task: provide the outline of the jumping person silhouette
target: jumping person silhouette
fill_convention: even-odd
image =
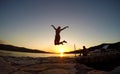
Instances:
[[[62,44],[63,46],[63,43],[67,43],[67,41],[63,40],[64,41],[60,42],[60,32],[63,30],[70,27],[66,26],[65,27],[61,29],[61,27],[59,25],[58,28],[57,27],[56,29],[54,25],[50,25],[54,28],[56,34],[55,33],[55,38],[54,43],[55,45],[59,45]]]

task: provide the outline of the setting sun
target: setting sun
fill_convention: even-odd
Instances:
[[[60,49],[59,51],[60,53],[64,53],[64,49]]]
[[[60,45],[59,46],[55,46],[55,49],[56,53],[62,53],[70,51],[66,46]]]
[[[60,45],[59,46],[55,46],[56,53],[59,53],[61,58],[62,57],[64,56],[64,52],[66,52],[70,51],[66,46]]]
[[[64,49],[60,49],[59,51],[60,53],[60,57],[63,57],[64,55]]]

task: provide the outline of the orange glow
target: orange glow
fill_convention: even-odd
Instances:
[[[65,52],[64,49],[60,49],[59,51],[60,53],[64,53]]]
[[[64,53],[60,53],[60,57],[63,57],[64,55]]]
[[[59,51],[60,53],[60,57],[63,57],[64,55],[64,49],[60,49]]]
[[[70,51],[67,47],[63,45],[60,45],[55,47],[56,53],[62,53]]]
[[[66,52],[71,51],[64,45],[58,45],[60,46],[55,46],[56,52],[57,53],[61,54],[60,55],[60,57],[63,57],[64,56],[64,52]]]

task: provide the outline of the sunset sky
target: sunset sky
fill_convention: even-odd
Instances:
[[[55,52],[60,50],[58,49],[64,49],[64,51],[69,51],[73,50],[75,44],[77,49],[80,48],[85,45],[87,47],[86,48],[104,43],[112,43],[120,41],[120,1],[118,0],[0,0],[0,43],[4,43],[22,47],[30,48],[35,49],[39,49],[41,50]],[[61,41],[64,40],[68,41],[68,43],[63,45],[57,46],[54,45],[54,38],[55,34],[54,30],[51,26],[51,24],[55,25],[56,27],[59,26],[63,27],[65,26],[69,26],[69,28],[61,32]]]

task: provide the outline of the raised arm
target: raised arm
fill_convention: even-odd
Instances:
[[[63,30],[67,28],[69,28],[69,26],[65,26],[65,27],[60,30]]]
[[[54,25],[50,25],[55,29],[56,30],[55,26]]]

